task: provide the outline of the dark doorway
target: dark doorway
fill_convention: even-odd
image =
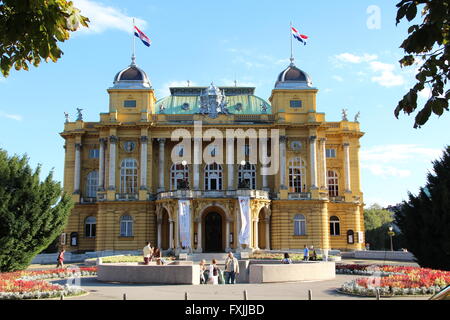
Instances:
[[[206,215],[205,220],[205,252],[223,252],[222,243],[222,219],[221,215],[215,212],[211,212]]]

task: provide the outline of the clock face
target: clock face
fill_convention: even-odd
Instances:
[[[124,149],[126,152],[130,152],[134,151],[135,147],[135,143],[132,141],[126,141],[124,144]]]
[[[292,142],[291,143],[291,149],[297,151],[299,151],[301,149],[302,145],[303,144],[299,141],[294,141]]]

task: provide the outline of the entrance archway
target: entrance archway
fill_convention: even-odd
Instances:
[[[223,223],[222,215],[214,211],[212,211],[205,214],[204,219],[204,226],[205,230],[204,233],[205,237],[204,250],[206,252],[224,252],[222,235]]]
[[[169,232],[170,234],[169,227],[170,229],[169,220],[169,216],[167,211],[164,207],[163,209],[161,225],[161,243],[160,245],[163,250],[165,250],[169,249],[170,244],[169,243]]]

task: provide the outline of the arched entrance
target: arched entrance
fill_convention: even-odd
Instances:
[[[270,250],[270,218],[268,217],[267,208],[263,207],[260,211],[258,217],[258,248],[268,250]]]
[[[170,244],[169,243],[169,235],[170,231],[169,230],[170,226],[169,221],[169,216],[167,210],[163,207],[162,211],[161,232],[161,243],[160,245],[163,250],[165,250],[169,249]]]
[[[223,228],[222,217],[218,212],[212,211],[205,214],[204,220],[205,233],[205,237],[204,252],[223,252],[222,229]]]

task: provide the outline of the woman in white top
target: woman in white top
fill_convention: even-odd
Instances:
[[[217,262],[214,258],[209,266],[209,273],[208,282],[209,284],[218,285],[219,270],[216,264]]]

